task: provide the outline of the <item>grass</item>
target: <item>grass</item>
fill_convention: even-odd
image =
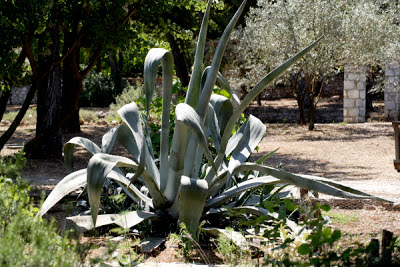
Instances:
[[[94,111],[92,110],[81,108],[79,112],[79,116],[80,120],[84,121],[85,122],[95,122],[99,120],[99,119],[96,115]]]
[[[34,125],[36,124],[37,116],[36,107],[33,107],[28,109],[24,117],[21,122],[21,123],[25,124]],[[14,120],[18,113],[18,111],[11,111],[7,112],[7,110],[3,116],[2,120],[11,122]]]
[[[361,219],[355,214],[347,214],[335,212],[331,210],[327,212],[323,212],[323,216],[329,216],[329,217],[334,224],[347,224],[351,222],[359,221]]]
[[[96,116],[95,111],[89,109],[81,108],[79,113],[79,117],[81,121],[88,122],[96,122],[100,119]],[[36,107],[32,107],[27,110],[27,111],[24,117],[21,122],[21,124],[30,125],[36,125],[37,118],[37,114]],[[6,111],[2,119],[4,121],[13,122],[18,113],[18,111]]]

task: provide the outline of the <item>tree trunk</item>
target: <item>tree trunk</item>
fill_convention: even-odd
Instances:
[[[80,133],[79,104],[79,98],[82,91],[82,77],[78,69],[80,49],[76,49],[64,60],[63,69],[63,76],[62,99],[62,118],[65,119],[65,123],[62,127],[62,133]]]
[[[171,47],[175,65],[176,73],[181,82],[182,86],[185,87],[189,85],[189,69],[184,54],[177,41],[172,35],[168,33],[167,36],[168,41]]]
[[[61,118],[62,107],[61,104],[61,97],[62,93],[61,88],[62,72],[60,64],[53,65],[54,62],[59,62],[59,57],[60,37],[57,28],[50,29],[50,34],[52,42],[50,46],[51,55],[39,58],[39,65],[40,73],[46,73],[40,81],[38,82],[39,86],[38,91],[37,114],[36,137],[26,144],[25,149],[27,156],[33,158],[62,158],[62,134],[59,122]],[[49,65],[50,67],[48,72],[46,74]]]
[[[308,128],[310,131],[314,130],[315,124],[316,105],[315,101],[314,97],[315,98],[313,93],[311,93],[310,96],[309,114],[309,124]]]
[[[111,70],[111,78],[114,83],[114,91],[118,93],[122,92],[122,81],[121,72],[119,66],[119,62],[116,60],[114,51],[110,50],[109,53],[109,58]]]
[[[37,87],[35,83],[33,83],[29,90],[27,95],[22,106],[14,120],[8,129],[3,134],[0,138],[0,149],[1,151],[5,144],[11,137],[20,123],[29,107],[35,95]]]
[[[307,94],[308,90],[308,88],[306,84],[302,80],[300,73],[298,73],[292,76],[293,89],[294,91],[293,93],[296,99],[298,105],[299,111],[299,124],[301,125],[305,125],[307,121],[306,119],[305,104],[305,98]]]
[[[304,97],[301,101],[301,97],[300,99],[297,99],[298,106],[299,108],[299,124],[301,125],[305,125],[306,123],[306,115],[304,103]]]
[[[309,118],[310,116],[309,130],[314,130],[315,126],[315,119],[317,107],[317,105],[322,94],[324,86],[324,79],[321,80],[323,81],[320,81],[315,78],[311,79],[310,101]]]
[[[0,95],[0,121],[1,121],[6,110],[6,107],[7,103],[11,96],[11,91],[13,86],[13,82],[6,77],[4,77],[3,82],[5,82],[8,84],[9,88],[9,90],[3,91]],[[20,69],[26,58],[26,54],[25,49],[22,49],[18,58],[16,64]]]
[[[11,96],[11,87],[9,90],[3,91],[1,92],[0,99],[0,121],[1,121],[6,110],[7,103],[9,99]]]

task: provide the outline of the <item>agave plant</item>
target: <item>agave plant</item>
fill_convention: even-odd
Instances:
[[[194,234],[197,230],[202,217],[207,214],[225,211],[224,206],[237,208],[237,196],[247,191],[267,185],[278,184],[292,184],[298,187],[340,197],[357,198],[375,198],[372,196],[320,177],[292,174],[283,170],[263,165],[262,160],[252,164],[246,161],[266,133],[266,127],[260,120],[252,116],[235,131],[236,124],[244,110],[263,89],[315,46],[319,39],[264,77],[241,102],[219,71],[221,60],[231,32],[245,5],[244,1],[229,23],[220,40],[210,67],[203,69],[204,50],[211,3],[210,0],[206,9],[200,31],[192,74],[185,102],[176,106],[175,128],[170,146],[170,115],[172,94],[173,60],[171,52],[159,48],[151,49],[145,60],[144,73],[144,84],[147,107],[142,117],[135,102],[124,106],[118,112],[124,123],[112,129],[103,136],[101,148],[86,138],[74,137],[64,147],[65,164],[72,168],[74,146],[78,145],[85,148],[93,154],[86,169],[73,172],[62,180],[51,193],[42,205],[39,215],[43,215],[64,196],[81,187],[87,186],[91,215],[70,217],[77,225],[86,229],[112,223],[126,228],[130,228],[145,220],[167,215],[179,222],[185,224],[190,233]],[[109,180],[115,180],[140,208],[123,214],[99,214],[100,202],[102,189]],[[153,95],[158,68],[162,64],[163,87],[162,91],[163,105],[162,111],[160,155],[159,159],[154,158],[153,147],[147,126],[147,120]],[[254,215],[275,215],[260,207],[244,202],[240,209]],[[116,141],[123,145],[133,157],[129,158],[110,154]],[[213,88],[216,84],[231,93],[233,99],[238,102],[237,108],[233,108],[231,99],[213,93]],[[216,152],[212,154],[209,148],[209,138]]]

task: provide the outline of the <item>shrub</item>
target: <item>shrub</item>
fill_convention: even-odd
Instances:
[[[125,105],[134,102],[140,105],[141,100],[144,96],[143,91],[143,85],[139,84],[136,84],[136,86],[129,86],[125,87],[125,88],[121,94],[115,97],[115,103],[111,103],[109,107],[110,114],[111,114],[109,118],[107,119],[110,121],[116,120],[121,122],[122,121],[118,114],[117,115],[117,111]]]
[[[24,161],[22,152],[17,154],[13,160],[2,160],[2,174],[0,178],[0,266],[76,266],[78,261],[78,255],[74,252],[75,247],[68,238],[59,236],[53,223],[49,223],[33,215],[39,210],[33,206],[29,195],[29,187],[26,181],[19,178],[19,172]],[[6,176],[10,173],[13,179]]]
[[[98,73],[94,71],[92,71],[84,78],[83,83],[83,87],[82,92],[80,98],[80,106],[87,107],[107,107],[114,101],[114,97],[119,93],[114,90],[114,84],[110,76],[102,72]]]

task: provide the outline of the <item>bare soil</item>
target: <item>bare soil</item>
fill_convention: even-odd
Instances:
[[[282,165],[285,169],[291,172],[316,175],[326,177],[371,194],[379,196],[400,203],[400,174],[394,169],[393,160],[395,156],[394,133],[391,123],[381,122],[377,123],[349,124],[316,124],[315,131],[309,131],[304,127],[294,124],[267,124],[268,132],[260,144],[259,151],[252,156],[259,157],[278,148],[280,149],[264,163],[273,166]],[[366,235],[372,238],[376,237],[384,229],[394,232],[396,236],[400,236],[400,213],[399,209],[372,202],[345,202],[335,201],[322,196],[333,204],[333,213],[341,214],[355,219],[341,223],[337,221],[334,226],[349,234]],[[31,182],[32,186],[40,190],[51,190],[68,172],[63,166],[61,159],[45,160],[37,160],[29,159],[22,175]],[[25,125],[18,128],[17,132],[2,151],[2,155],[8,155],[17,151],[19,145],[30,140],[34,135],[34,126]],[[82,133],[78,135],[86,137],[100,145],[102,135],[108,131],[113,126],[94,123],[82,125]],[[91,155],[80,148],[76,148],[76,169],[84,168]],[[0,125],[0,134],[7,129],[7,125]],[[68,141],[74,135],[65,135],[63,140]]]

